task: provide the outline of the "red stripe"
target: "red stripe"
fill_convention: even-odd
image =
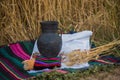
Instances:
[[[40,60],[61,60],[58,58],[41,58],[40,56]],[[39,58],[38,56],[37,58]]]
[[[107,63],[102,61],[96,60],[91,60],[94,61],[99,62],[105,64],[109,64]]]
[[[50,65],[46,64],[47,65],[40,64],[36,64],[35,62],[34,66],[39,67],[37,66],[42,67],[49,67],[56,66],[60,66],[60,64],[48,64]]]
[[[4,71],[6,71],[8,74],[9,75],[13,78],[15,79],[13,80],[20,80],[22,79],[18,77],[13,73],[6,67],[5,66],[5,65],[0,62],[0,65]]]
[[[11,63],[7,60],[2,58],[7,65],[12,69],[16,72],[14,73],[16,73],[22,77],[25,78],[31,77],[27,75],[23,75],[23,73],[22,73],[17,69],[15,67],[14,68],[12,64],[9,64]]]
[[[107,59],[110,60],[113,62],[118,62],[116,60],[109,58]]]

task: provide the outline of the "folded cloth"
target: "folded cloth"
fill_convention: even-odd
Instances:
[[[40,55],[37,55],[35,59],[36,59],[34,65],[34,70],[40,70],[48,68],[48,69],[52,69],[56,67],[60,67],[61,65],[61,58],[60,57],[48,58],[44,57]]]
[[[67,68],[78,69],[90,67],[90,64],[89,66],[88,62],[81,64],[77,64],[70,66],[65,65],[67,64],[61,63],[61,69]]]

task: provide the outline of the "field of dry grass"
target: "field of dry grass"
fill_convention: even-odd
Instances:
[[[59,22],[59,26],[63,31],[65,33],[69,31],[73,26],[76,31],[88,30],[92,30],[94,33],[92,37],[92,41],[93,40],[96,42],[101,42],[99,43],[107,42],[118,39],[120,38],[120,22],[120,0],[1,0],[0,3],[0,35],[1,33],[0,40],[0,45],[16,42],[22,40],[29,40],[38,38],[38,35],[39,37],[41,31],[40,28],[40,22],[46,20],[56,20]]]

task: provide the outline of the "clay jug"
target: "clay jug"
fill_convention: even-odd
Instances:
[[[42,33],[41,34],[38,39],[37,43],[38,49],[41,55],[47,58],[50,58],[57,57],[61,49],[62,45],[62,39],[61,35],[60,35],[56,32],[58,32],[58,22],[56,21],[42,21],[44,22],[40,22],[41,26]]]

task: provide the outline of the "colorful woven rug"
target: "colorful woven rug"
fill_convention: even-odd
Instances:
[[[22,42],[18,42],[16,43],[3,46],[0,46],[0,80],[19,80],[29,78],[35,76],[37,74],[38,74],[40,73],[30,74],[26,71],[23,68],[23,64],[20,63],[25,60],[30,59],[30,55],[31,56],[34,44],[35,41],[20,41]],[[120,64],[120,59],[119,57],[115,57],[115,56],[110,55],[108,56],[104,56],[100,58],[98,59],[100,60],[93,60],[89,61],[89,63],[91,66],[94,65],[99,65],[103,64],[101,65],[112,64]],[[71,69],[67,69],[68,71]]]
[[[48,68],[48,69],[52,69],[56,67],[57,68],[59,68],[61,65],[61,58],[60,57],[48,58],[44,57],[40,55],[39,57],[37,54],[36,59],[34,65],[34,70],[40,70]]]
[[[120,57],[117,57],[112,54],[110,55],[104,56],[100,56],[100,58],[96,60],[90,60],[89,63],[91,65],[108,65],[108,64],[112,65],[116,64],[114,65],[120,65]]]
[[[12,44],[11,44],[8,46],[4,46],[0,47],[0,80],[18,80],[28,78],[33,76],[32,74],[28,74],[27,71],[26,72],[23,68],[23,64],[21,64],[22,61],[27,59],[31,59],[30,58],[34,44],[34,41],[22,41],[24,42],[20,42]]]

